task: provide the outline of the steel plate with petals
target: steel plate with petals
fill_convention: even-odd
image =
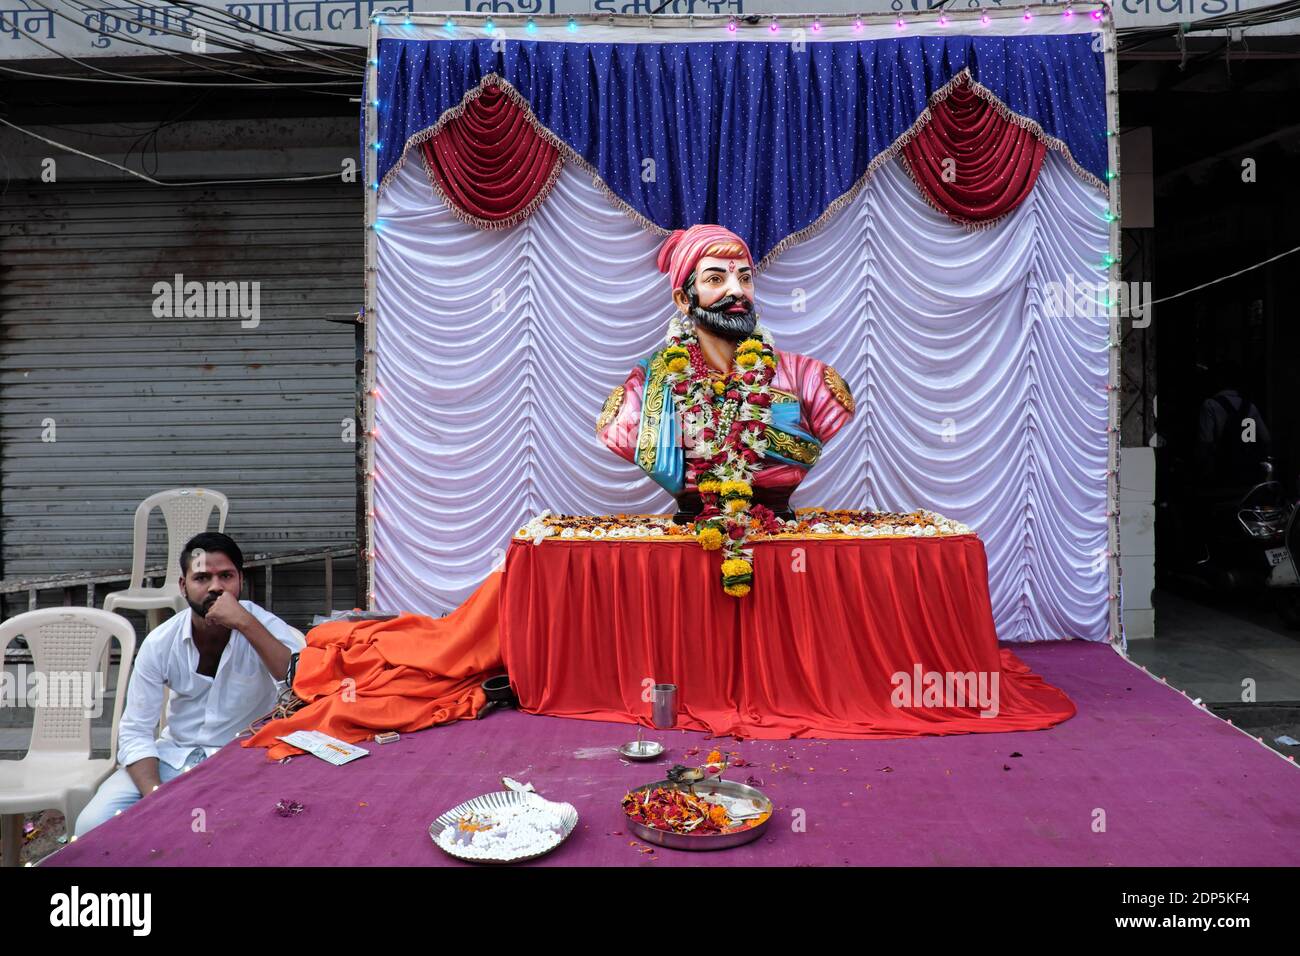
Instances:
[[[715,794],[752,801],[755,807],[767,814],[761,822],[750,828],[729,833],[707,834],[680,834],[647,826],[631,818],[620,808],[633,832],[647,842],[668,848],[697,851],[720,850],[742,845],[756,839],[769,827],[774,810],[772,802],[759,790],[744,784],[724,780],[716,782],[703,782],[695,784],[694,791],[699,796]],[[662,780],[636,788],[630,792],[639,793],[657,788],[684,789],[667,780]]]
[[[531,792],[504,791],[486,794],[465,802],[439,816],[430,826],[429,833],[436,847],[452,856],[469,862],[484,863],[514,863],[538,858],[551,852],[563,843],[578,825],[578,814],[576,808],[570,804],[547,800]],[[549,805],[561,819],[561,838],[554,845],[542,851],[514,856],[489,857],[471,856],[459,851],[457,847],[446,847],[438,838],[444,829],[471,814],[488,815],[495,811],[525,803],[544,803]]]

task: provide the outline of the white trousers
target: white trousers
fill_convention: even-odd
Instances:
[[[126,810],[142,799],[140,792],[124,767],[119,767],[100,787],[77,819],[74,833],[79,838],[118,813]],[[183,768],[178,770],[163,761],[159,761],[160,782],[164,785],[205,759],[205,752],[200,748],[195,748],[189,755]]]

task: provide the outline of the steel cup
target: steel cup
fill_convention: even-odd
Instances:
[[[670,683],[654,684],[652,695],[652,721],[654,726],[659,729],[671,729],[675,726],[677,715],[677,685]]]

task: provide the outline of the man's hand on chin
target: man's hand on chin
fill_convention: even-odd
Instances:
[[[240,633],[254,649],[273,678],[277,681],[285,680],[291,656],[291,650],[278,640],[257,617],[243,607],[233,592],[228,591],[222,593],[205,614],[205,621]]]
[[[231,630],[243,630],[243,626],[247,623],[252,616],[239,602],[234,593],[227,591],[222,593],[207,611],[205,615],[206,621]]]

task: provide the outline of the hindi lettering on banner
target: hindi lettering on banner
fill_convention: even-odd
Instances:
[[[292,15],[292,31],[297,32],[318,32],[322,30],[322,3],[318,2],[292,4],[297,8]]]
[[[517,8],[516,12],[525,14],[540,15],[544,13],[549,14],[554,14],[556,10],[555,0],[547,0],[546,9],[542,9],[544,5],[542,0],[532,0],[532,3],[527,0],[518,0]]]
[[[376,0],[343,0],[336,2],[331,2],[318,3],[317,7],[328,7],[325,11],[325,21],[327,29],[331,31],[345,29],[362,30],[366,28]],[[345,20],[351,14],[351,22]]]
[[[147,31],[150,37],[191,33],[189,23],[193,14],[189,9],[172,6],[147,6],[138,4],[133,6],[109,7],[86,11],[83,23],[86,29],[97,36],[91,44],[101,49],[110,45],[112,41],[110,34],[124,33],[138,35]]]
[[[594,0],[593,12],[598,14],[643,15],[657,11],[663,14],[688,15],[724,14],[743,15],[744,11],[743,0],[668,0],[665,6],[664,0]]]
[[[415,11],[413,0],[406,0],[406,4],[387,5],[374,11],[377,14],[385,16],[401,16]]]
[[[275,31],[289,29],[290,14],[289,7],[289,0],[275,0],[273,2],[226,3],[225,7],[226,11],[241,21],[235,28],[241,32]],[[283,19],[281,22],[281,9],[283,9]],[[267,11],[269,7],[269,23]]]
[[[45,31],[44,39],[55,40],[53,14],[51,10],[35,11],[28,9],[15,9],[13,10],[0,10],[0,32],[8,32],[13,39],[17,39],[22,35],[33,38],[41,38],[42,27]]]
[[[524,12],[535,12],[516,9],[516,4],[510,0],[465,0],[464,5],[465,13],[485,13],[494,14]],[[554,13],[554,0],[551,1],[549,13]]]

